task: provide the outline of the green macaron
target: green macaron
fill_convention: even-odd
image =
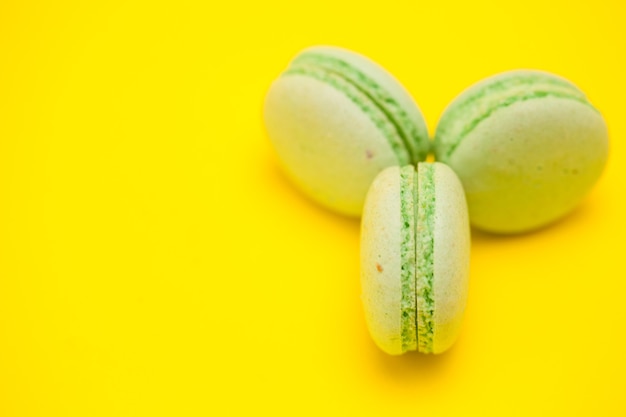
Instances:
[[[367,58],[350,51],[333,47],[311,47],[298,54],[279,78],[273,82],[267,94],[264,107],[264,120],[267,132],[284,170],[297,186],[319,203],[343,214],[354,216],[360,216],[367,190],[375,176],[387,166],[413,164],[425,159],[430,145],[426,125],[419,109],[405,89],[384,69]]]
[[[414,350],[426,353],[441,353],[450,347],[458,336],[466,304],[468,291],[470,236],[467,208],[462,186],[454,172],[446,165],[437,163],[419,163],[416,170],[413,166],[389,167],[377,176],[368,191],[363,213],[361,229],[361,275],[362,297],[367,325],[374,341],[383,351],[395,355]]]
[[[433,145],[436,159],[450,165],[460,178],[466,193],[471,224],[478,228],[497,233],[515,233],[535,229],[557,220],[572,210],[590,190],[601,174],[608,156],[608,138],[607,127],[602,116],[577,87],[563,78],[540,71],[511,71],[482,81],[466,90],[447,107],[437,127]]]

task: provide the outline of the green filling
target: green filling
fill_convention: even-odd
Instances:
[[[416,292],[418,348],[421,353],[433,353],[434,321],[433,317],[434,309],[434,291],[433,287],[434,273],[434,219],[435,211],[434,164],[421,162],[418,166],[417,179],[416,183],[418,199],[416,220],[417,224],[416,239],[416,251],[417,267],[415,288]]]
[[[416,313],[416,303],[415,280],[416,265],[415,230],[415,192],[416,188],[414,184],[416,182],[414,167],[410,165],[400,168],[400,177],[401,219],[402,219],[401,234],[401,331],[402,351],[417,350]]]
[[[429,142],[428,135],[425,129],[421,132],[402,106],[386,91],[373,80],[353,66],[338,58],[317,53],[308,52],[295,58],[294,63],[319,67],[343,77],[349,82],[353,84],[374,101],[379,108],[389,117],[390,121],[396,125],[398,132],[411,156],[411,162],[415,164],[426,157],[429,150]]]
[[[438,160],[446,161],[466,136],[480,123],[496,111],[522,101],[546,97],[553,97],[574,100],[597,111],[587,100],[583,93],[574,86],[566,81],[549,75],[539,74],[530,74],[522,76],[515,75],[510,78],[495,81],[480,88],[463,98],[444,114],[439,124],[435,137],[435,147]]]

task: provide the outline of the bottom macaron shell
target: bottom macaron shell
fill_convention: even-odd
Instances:
[[[402,348],[401,303],[401,276],[402,272],[401,251],[402,242],[401,231],[402,225],[400,191],[400,167],[392,167],[385,170],[376,177],[367,194],[361,225],[361,288],[366,322],[371,336],[379,348],[391,355],[398,355],[404,353]]]
[[[511,233],[527,231],[543,226],[561,217],[572,210],[587,193],[600,176],[608,156],[608,136],[605,123],[601,115],[587,105],[573,100],[549,97],[523,101],[497,111],[480,123],[458,146],[446,162],[452,167],[461,179],[467,198],[471,222],[477,228],[498,233]]]
[[[360,217],[367,190],[376,175],[387,166],[397,165],[399,161],[388,141],[381,131],[363,111],[344,94],[333,87],[313,78],[296,75],[292,75],[275,80],[266,98],[264,113],[266,128],[284,170],[298,187],[320,204],[347,215]]]

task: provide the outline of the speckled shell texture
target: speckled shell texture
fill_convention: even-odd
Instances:
[[[488,117],[481,121],[466,135],[449,155],[436,155],[438,159],[451,166],[462,181],[466,193],[471,223],[477,228],[498,233],[517,233],[539,228],[560,218],[571,211],[583,198],[597,181],[606,163],[608,155],[608,134],[605,122],[601,115],[584,100],[550,95],[548,90],[545,96],[519,101],[493,111]],[[480,88],[480,84],[469,91]],[[455,108],[453,102],[448,109]]]
[[[346,96],[335,88],[315,79],[304,76],[294,75],[280,78],[273,83],[266,99],[265,110],[265,122],[268,133],[284,170],[296,185],[308,195],[321,204],[344,214],[358,217],[361,213],[365,194],[374,177],[385,167],[398,164],[398,160],[384,135],[366,114]]]

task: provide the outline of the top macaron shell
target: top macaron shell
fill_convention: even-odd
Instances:
[[[361,226],[361,275],[362,297],[367,325],[376,344],[385,352],[395,355],[404,353],[402,333],[402,278],[403,273],[402,254],[408,244],[401,231],[405,221],[402,216],[401,201],[401,167],[390,167],[381,172],[376,178],[367,195]],[[414,259],[418,266],[423,260],[424,253],[420,253],[420,241],[430,240],[432,245],[432,290],[433,302],[432,321],[432,344],[426,352],[440,353],[448,349],[455,341],[459,333],[468,293],[470,237],[466,203],[462,187],[454,172],[444,164],[433,163],[434,173],[430,184],[421,184],[420,188],[430,188],[434,193],[434,210],[427,215],[432,216],[432,236],[425,236],[426,228],[417,217],[408,222],[414,227],[416,244],[409,249],[417,250]],[[415,181],[424,181],[418,171]],[[425,204],[417,195],[417,205]],[[420,271],[414,268],[418,280]]]
[[[590,104],[583,93],[567,80],[541,71],[513,71],[484,80],[465,91],[446,109],[437,128],[434,144],[436,158],[451,166],[459,176],[466,191],[471,223],[478,228],[496,233],[512,233],[528,231],[550,223],[572,210],[587,193],[600,176],[608,156],[608,136],[606,124],[599,112]]]
[[[366,192],[376,174],[388,166],[411,163],[415,157],[425,158],[429,145],[427,131],[422,115],[410,96],[395,79],[383,69],[365,57],[339,48],[317,47],[307,49],[298,55],[284,74],[273,82],[266,97],[264,115],[266,129],[286,173],[305,193],[320,203],[343,214],[360,217]],[[404,125],[411,124],[418,133],[418,140],[412,140],[412,149],[407,149],[405,128],[392,117],[399,108],[405,119]],[[325,62],[339,63],[329,69]],[[344,67],[348,69],[351,77],[341,72]],[[354,80],[353,73],[366,83]],[[389,108],[384,99],[393,103]]]

